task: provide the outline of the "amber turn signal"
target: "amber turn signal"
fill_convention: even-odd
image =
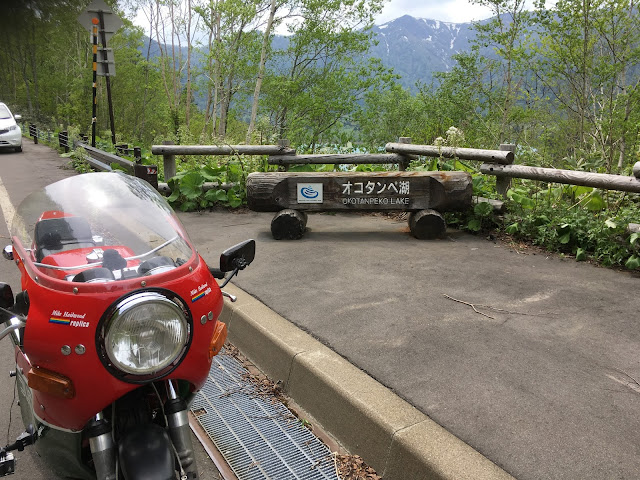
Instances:
[[[209,359],[211,359],[220,352],[226,340],[227,336],[227,326],[224,322],[217,321],[213,337],[210,345],[209,354]]]
[[[75,389],[71,380],[64,376],[55,372],[41,368],[37,367],[30,369],[27,375],[29,387],[35,390],[62,398],[71,399],[75,397]]]

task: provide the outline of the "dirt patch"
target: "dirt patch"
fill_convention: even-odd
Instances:
[[[373,468],[369,466],[358,455],[335,455],[336,461],[336,467],[337,473],[340,479],[349,480],[381,480],[382,478],[377,474]]]

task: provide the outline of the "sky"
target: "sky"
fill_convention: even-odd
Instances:
[[[491,11],[487,8],[476,5],[467,0],[390,0],[385,6],[381,13],[376,20],[375,24],[382,24],[404,15],[410,15],[416,18],[425,18],[455,23],[464,23],[476,20],[480,20],[491,17]]]
[[[383,9],[374,22],[379,25],[383,24],[405,15],[409,15],[415,18],[424,18],[454,23],[465,23],[490,18],[492,15],[489,8],[480,6],[474,3],[470,0],[387,0]],[[148,28],[148,21],[140,11],[133,22],[147,30]],[[280,31],[275,32],[281,34],[286,34],[286,27],[282,26]],[[534,3],[530,0],[526,3]]]
[[[479,6],[474,4],[469,0],[388,0],[381,13],[376,19],[375,23],[380,25],[405,15],[409,15],[418,18],[425,18],[454,23],[464,23],[476,20],[482,20],[491,17],[491,13],[488,8]],[[146,29],[148,28],[148,23],[142,12],[136,17],[134,23]],[[282,32],[277,32],[283,34],[287,32],[284,26]]]

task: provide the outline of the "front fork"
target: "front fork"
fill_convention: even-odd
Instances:
[[[180,465],[187,479],[194,479],[198,478],[198,472],[197,467],[190,429],[186,402],[178,396],[173,387],[173,382],[167,380],[168,394],[169,398],[164,407],[165,414],[167,419],[169,434],[176,451]]]
[[[186,402],[178,396],[171,381],[167,380],[167,387],[168,399],[164,406],[164,412],[166,416],[168,432],[175,451],[170,453],[172,457],[175,453],[181,469],[182,478],[194,479],[198,478],[198,473],[190,430]],[[117,452],[113,440],[111,426],[100,412],[89,424],[88,429],[89,442],[96,473],[97,480],[115,480],[117,471],[116,458]]]

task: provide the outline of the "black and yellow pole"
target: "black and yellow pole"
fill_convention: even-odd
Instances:
[[[98,30],[99,18],[92,18],[93,30],[92,29],[93,38],[93,95],[92,118],[92,139],[91,143],[92,147],[96,147],[96,134],[97,112],[97,59],[98,37]]]

